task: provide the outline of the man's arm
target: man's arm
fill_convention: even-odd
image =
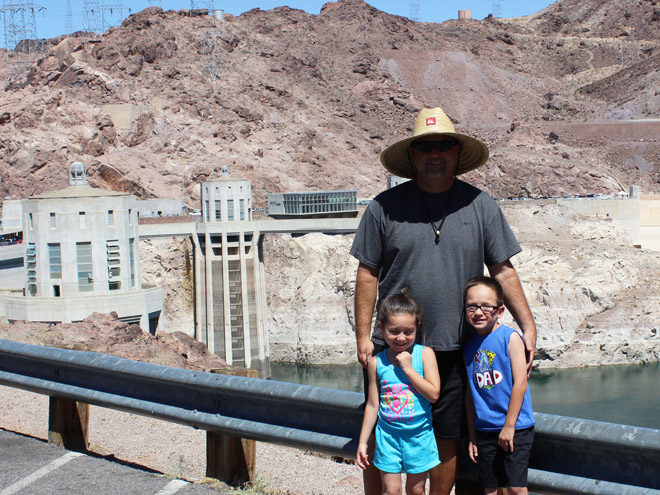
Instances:
[[[511,262],[509,260],[495,265],[488,266],[489,273],[502,287],[504,295],[504,301],[505,305],[515,320],[519,327],[523,331],[528,360],[527,369],[529,374],[531,369],[536,348],[537,331],[531,311],[529,307],[517,273]]]
[[[527,376],[525,362],[525,348],[523,342],[520,338],[519,334],[513,332],[510,337],[508,345],[513,380],[513,384],[504,425],[499,434],[498,443],[501,448],[508,452],[514,452],[514,447],[515,427],[521,410],[527,388]]]
[[[370,339],[372,320],[377,296],[378,280],[378,270],[368,267],[360,262],[358,267],[356,279],[354,306],[356,325],[357,357],[362,366],[366,368],[369,360],[373,353],[374,346]]]

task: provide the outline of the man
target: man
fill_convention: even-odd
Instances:
[[[503,287],[505,304],[523,332],[530,370],[536,346],[536,328],[517,274],[509,259],[521,249],[497,204],[489,195],[455,177],[485,164],[488,158],[488,147],[476,138],[456,132],[453,124],[440,107],[422,110],[417,118],[413,135],[390,146],[381,155],[381,162],[390,173],[411,180],[378,195],[370,204],[362,218],[350,252],[359,262],[356,281],[355,306],[358,361],[366,368],[369,359],[385,345],[376,328],[370,340],[373,313],[376,302],[405,287],[409,287],[413,296],[422,306],[426,345],[435,350],[441,377],[441,395],[434,407],[434,431],[442,463],[430,472],[430,494],[449,494],[455,481],[463,405],[464,379],[461,350],[470,332],[463,319],[463,289],[469,279],[483,274],[485,265],[490,273]],[[380,478],[377,470],[367,470],[364,475],[366,495],[380,493]]]

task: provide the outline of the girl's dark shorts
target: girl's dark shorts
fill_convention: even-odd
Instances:
[[[478,464],[480,477],[485,488],[516,487],[526,487],[529,460],[534,436],[534,427],[514,431],[514,452],[506,452],[498,445],[499,431],[486,432],[477,430]]]
[[[438,401],[432,405],[433,423],[434,433],[437,439],[446,440],[458,440],[461,436],[461,429],[465,422],[464,403],[465,378],[466,374],[462,350],[454,351],[435,351],[441,382],[441,391]],[[365,400],[368,393],[368,376],[365,368],[364,373],[364,382]],[[386,346],[375,343],[374,356],[383,350]]]

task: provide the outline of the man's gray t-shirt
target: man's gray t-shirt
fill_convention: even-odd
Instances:
[[[469,334],[463,321],[463,292],[465,284],[473,277],[484,275],[484,265],[494,265],[505,261],[522,251],[497,203],[486,193],[460,180],[455,180],[452,189],[443,193],[433,194],[422,192],[412,180],[381,193],[370,203],[361,220],[350,253],[368,268],[379,269],[378,296],[377,308],[383,299],[406,287],[411,288],[411,294],[422,306],[426,345],[438,351],[460,350]],[[431,222],[438,228],[448,207],[447,214],[441,230],[438,244]],[[383,343],[380,333],[376,327],[371,340]]]

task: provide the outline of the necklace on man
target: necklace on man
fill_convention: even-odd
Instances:
[[[450,188],[448,201],[444,209],[443,215],[441,219],[439,224],[436,226],[432,219],[423,196],[421,188],[417,184],[417,190],[418,190],[421,202],[429,223],[432,228],[435,235],[435,245],[439,244],[440,238],[440,233],[447,216],[452,200],[454,188],[454,185]]]

